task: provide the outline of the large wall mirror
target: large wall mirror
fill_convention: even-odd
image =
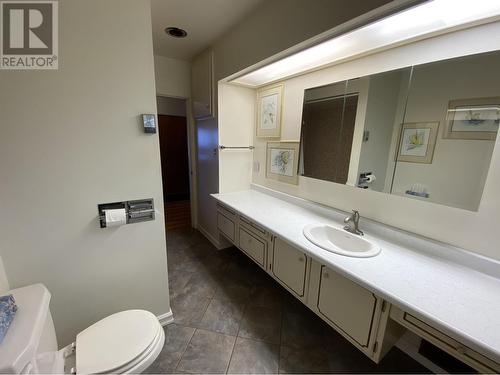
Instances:
[[[431,63],[344,81],[305,90],[302,120],[299,173],[304,176],[446,205],[471,210],[478,209],[490,163],[500,122],[500,52],[493,52]]]

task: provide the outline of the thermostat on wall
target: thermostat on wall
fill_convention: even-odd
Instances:
[[[142,116],[144,128],[144,131],[147,133],[156,133],[156,116],[153,114],[143,114]]]

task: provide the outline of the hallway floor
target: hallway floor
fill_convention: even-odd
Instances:
[[[197,231],[186,229],[167,232],[167,243],[170,297],[175,323],[165,327],[166,340],[164,348],[156,361],[146,372],[151,373],[345,373],[429,373],[426,369],[398,349],[394,347],[379,365],[375,364],[286,291],[261,269],[236,248],[216,251],[212,244]]]

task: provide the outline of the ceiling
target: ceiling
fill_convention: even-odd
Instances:
[[[219,37],[235,25],[255,8],[263,0],[152,0],[152,21],[154,53],[161,56],[186,60],[190,60],[209,46]],[[173,38],[165,34],[164,29],[169,26],[178,27],[186,30],[189,35],[185,38]]]

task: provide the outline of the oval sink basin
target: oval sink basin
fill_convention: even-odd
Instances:
[[[333,227],[329,225],[317,224],[313,224],[304,227],[303,232],[304,236],[311,242],[320,247],[328,251],[347,256],[354,257],[373,257],[380,253],[381,250],[379,246],[373,242],[361,236],[352,234],[344,230]]]

